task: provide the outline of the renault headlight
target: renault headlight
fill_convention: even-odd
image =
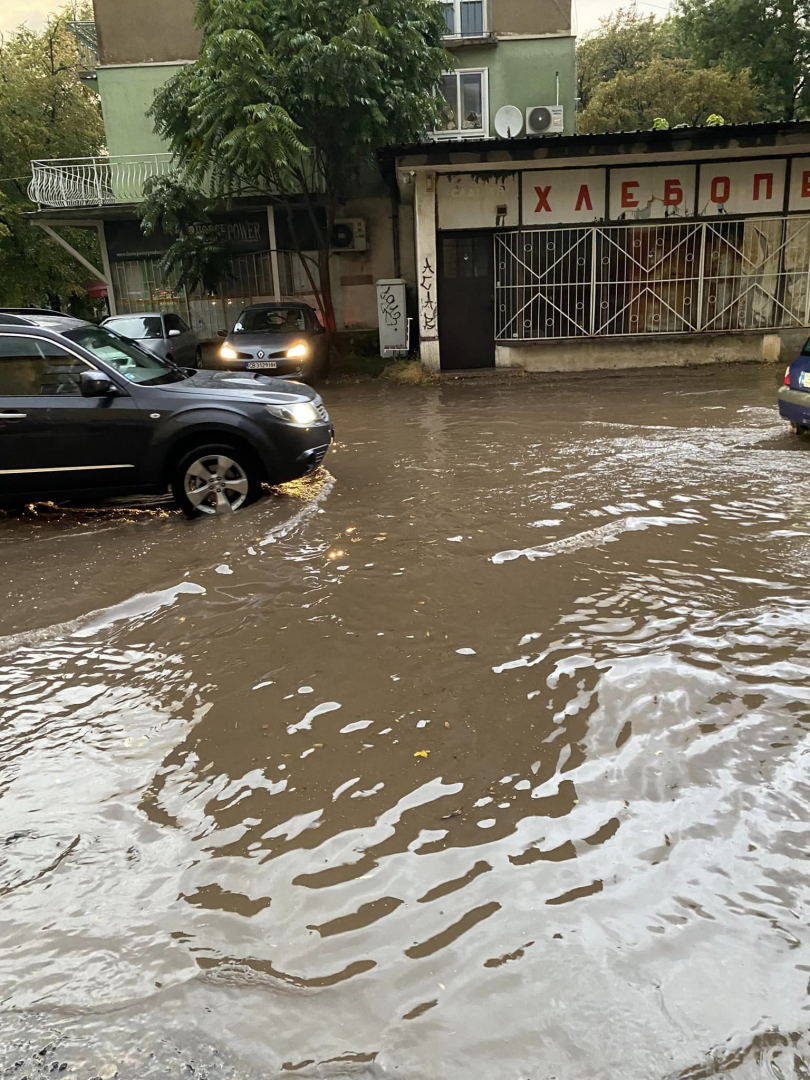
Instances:
[[[225,360],[234,360],[238,358],[237,351],[229,345],[225,344],[220,348],[220,357]]]
[[[309,351],[307,346],[304,342],[299,342],[286,351],[286,357],[290,359],[302,359],[307,357]]]
[[[277,405],[266,405],[267,410],[273,415],[288,422],[301,426],[308,426],[316,422],[319,418],[318,411],[312,403],[304,402],[287,406]]]

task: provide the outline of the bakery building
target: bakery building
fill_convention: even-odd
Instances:
[[[810,327],[810,121],[624,133],[433,142],[388,151],[382,165],[395,182],[403,214],[413,215],[415,247],[411,285],[417,308],[421,361],[432,370],[509,366],[544,372],[744,360],[774,360],[794,354]]]

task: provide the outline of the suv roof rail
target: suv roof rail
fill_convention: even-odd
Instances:
[[[64,313],[55,310],[36,307],[0,307],[0,313],[18,315],[51,315],[64,317]]]

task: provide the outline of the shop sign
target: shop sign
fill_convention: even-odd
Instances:
[[[738,161],[700,166],[698,216],[703,217],[782,212],[784,200],[786,163],[784,159],[762,159],[754,161]]]
[[[554,169],[556,170],[526,171],[522,175],[523,224],[539,226],[562,223],[586,223],[604,220],[606,211],[605,202],[606,169]]]
[[[666,166],[617,168],[610,171],[610,215],[612,220],[641,220],[662,218],[687,217],[694,215],[696,190],[696,166],[675,164]]]

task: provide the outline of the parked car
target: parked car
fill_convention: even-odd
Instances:
[[[789,421],[797,435],[810,431],[810,339],[803,346],[801,353],[786,370],[783,384],[778,393],[780,416]]]
[[[202,350],[198,336],[177,314],[157,312],[110,316],[101,323],[117,334],[136,343],[144,350],[160,357],[174,362],[179,366],[201,366]]]
[[[218,368],[246,371],[271,371],[278,377],[300,379],[317,378],[326,366],[328,351],[327,335],[315,312],[308,304],[301,302],[282,302],[251,305],[242,312],[230,333],[220,332],[226,339],[219,351]]]
[[[258,497],[262,482],[281,483],[310,473],[324,460],[334,431],[320,397],[313,389],[255,373],[227,373],[182,369],[113,334],[109,329],[51,312],[0,310],[0,505],[20,504],[34,500],[173,491],[177,504],[189,515],[234,511]]]

